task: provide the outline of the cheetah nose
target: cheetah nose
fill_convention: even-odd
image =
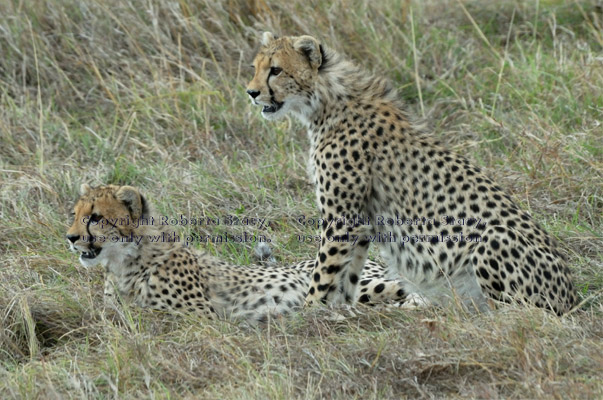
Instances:
[[[254,99],[260,94],[260,91],[256,90],[252,90],[250,89],[246,91],[249,96]]]
[[[69,234],[66,236],[68,240],[72,243],[74,243],[79,239],[79,235],[75,234]]]

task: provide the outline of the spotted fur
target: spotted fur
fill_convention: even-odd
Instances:
[[[80,263],[87,268],[102,264],[106,271],[105,296],[109,299],[117,297],[153,309],[193,312],[210,317],[217,315],[244,319],[252,322],[263,321],[269,316],[283,315],[302,306],[310,281],[310,275],[314,267],[314,260],[300,263],[290,267],[281,267],[266,265],[240,266],[233,265],[169,239],[178,234],[168,225],[160,225],[157,217],[151,225],[153,215],[146,200],[135,187],[110,185],[93,188],[83,184],[80,198],[74,206],[74,221],[67,233],[67,238],[73,251],[80,253]],[[370,304],[382,302],[398,302],[404,300],[405,294],[399,281],[384,278],[384,267],[368,260],[367,269],[358,300]]]
[[[321,242],[306,303],[352,303],[357,296],[357,289],[371,240],[392,237],[395,241],[380,240],[381,253],[389,269],[389,277],[405,276],[405,290],[410,294],[418,294],[437,304],[447,304],[452,300],[483,310],[488,308],[486,299],[527,302],[562,313],[566,312],[575,304],[575,295],[568,267],[554,240],[498,186],[464,156],[454,153],[412,122],[394,89],[385,79],[366,73],[311,36],[276,38],[268,32],[262,37],[262,46],[254,60],[255,74],[247,89],[253,103],[263,106],[262,115],[271,120],[290,114],[298,118],[307,128],[310,141],[309,171],[314,183],[321,217],[328,222],[321,227]],[[391,225],[379,225],[380,219],[397,221]],[[423,221],[419,223],[397,223],[402,221]],[[349,237],[360,238],[355,244]]]

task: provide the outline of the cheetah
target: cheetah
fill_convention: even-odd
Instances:
[[[272,265],[236,266],[201,252],[176,240],[177,234],[170,225],[162,225],[151,210],[147,201],[136,187],[109,185],[97,187],[82,185],[79,198],[74,207],[72,224],[66,236],[72,250],[80,254],[79,261],[85,268],[100,265],[105,268],[105,299],[112,304],[116,297],[150,309],[197,313],[211,318],[216,316],[240,319],[252,322],[261,322],[272,316],[283,315],[302,307],[309,285],[311,273],[315,265],[314,260],[302,262],[290,267],[280,267]],[[366,266],[367,271],[362,278],[358,301],[368,304],[401,302],[406,298],[401,282],[384,278],[385,268],[369,260]]]
[[[568,267],[554,240],[498,186],[466,158],[441,145],[425,128],[413,121],[392,86],[386,79],[369,74],[312,36],[277,37],[266,31],[261,37],[261,46],[253,61],[254,75],[246,90],[253,104],[262,106],[261,115],[271,121],[291,114],[306,127],[310,143],[309,169],[323,223],[320,229],[321,239],[306,303],[352,303],[356,298],[358,284],[370,244],[377,242],[388,269],[388,278],[404,276],[403,283],[406,293],[419,296],[436,305],[455,303],[473,309],[488,310],[493,300],[526,302],[562,314],[571,309],[576,299]]]

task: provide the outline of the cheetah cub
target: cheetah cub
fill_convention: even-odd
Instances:
[[[257,322],[265,321],[268,316],[281,315],[302,307],[310,280],[310,276],[315,264],[314,260],[299,263],[291,267],[261,266],[235,266],[173,240],[177,234],[170,225],[161,225],[158,217],[153,215],[145,198],[134,187],[109,185],[92,188],[82,184],[81,196],[74,206],[74,220],[66,235],[72,250],[80,254],[80,263],[86,267],[101,265],[105,268],[105,295],[107,300],[118,294],[121,299],[128,300],[140,306],[155,309],[193,312],[210,317],[217,315]],[[384,278],[384,268],[378,264],[368,261],[358,300],[366,304],[398,302],[405,300],[405,294],[400,282]]]
[[[253,62],[255,73],[247,88],[251,101],[262,108],[262,117],[272,120],[291,114],[307,126],[310,143],[309,171],[316,188],[317,203],[323,220],[320,245],[306,303],[350,303],[354,301],[370,243],[379,243],[391,277],[405,276],[405,291],[437,304],[445,304],[453,300],[470,307],[487,310],[487,298],[505,301],[525,301],[561,314],[568,311],[576,301],[569,270],[553,239],[497,185],[463,156],[454,153],[412,123],[392,86],[383,78],[368,74],[311,36],[276,37],[267,31],[262,37],[260,49]]]

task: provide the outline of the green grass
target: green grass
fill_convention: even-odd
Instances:
[[[0,3],[0,361],[0,398],[461,398],[599,398],[603,396],[603,302],[603,89],[603,7],[598,0],[497,1],[407,0],[324,2],[206,1],[69,0],[25,1],[9,0]],[[104,310],[102,306],[102,270],[81,268],[63,239],[80,183],[138,185],[162,214],[220,218],[231,215],[268,218],[270,227],[220,226],[181,227],[184,234],[266,234],[282,264],[314,257],[315,244],[298,242],[297,234],[315,234],[316,229],[296,223],[296,216],[316,217],[314,193],[305,171],[308,143],[304,129],[292,120],[265,122],[243,92],[251,74],[249,66],[263,29],[285,34],[311,33],[371,71],[390,77],[413,114],[424,115],[433,132],[451,148],[466,154],[494,178],[557,239],[569,261],[583,305],[579,311],[560,319],[540,310],[508,306],[487,315],[465,315],[454,310],[336,310],[345,318],[334,320],[330,311],[315,309],[253,330],[227,321],[209,321],[190,316],[174,316],[137,309]],[[195,246],[236,263],[250,263],[253,243],[202,243]]]

